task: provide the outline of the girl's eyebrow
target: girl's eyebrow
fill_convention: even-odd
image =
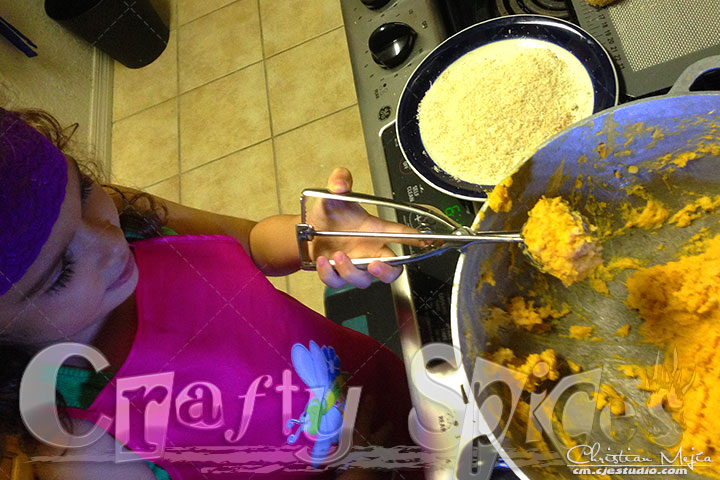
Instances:
[[[62,250],[60,251],[53,261],[51,265],[41,276],[38,280],[29,290],[25,295],[24,299],[28,300],[37,294],[45,284],[46,284],[62,262],[67,252],[67,246]],[[77,162],[71,158],[71,163],[75,166],[75,170],[78,180],[80,196],[82,194],[82,182],[79,181],[81,174]],[[67,181],[71,181],[69,177]]]

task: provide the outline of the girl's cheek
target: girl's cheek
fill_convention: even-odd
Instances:
[[[72,318],[68,320],[74,324],[87,324],[96,318],[101,312],[101,308],[105,292],[104,287],[105,283],[97,272],[91,270],[83,271],[81,270],[76,272],[76,276],[72,291],[68,293],[63,300],[61,307],[65,312],[71,312]]]
[[[95,183],[93,194],[93,203],[92,208],[96,210],[96,215],[109,220],[111,224],[119,228],[120,227],[119,214],[112,199],[104,189]]]
[[[26,344],[43,344],[49,342],[66,341],[70,337],[85,329],[101,318],[104,293],[103,289],[96,286],[102,284],[98,275],[91,272],[77,271],[66,287],[53,293],[46,293],[37,299],[17,317],[16,321],[5,326],[3,336],[11,341]]]

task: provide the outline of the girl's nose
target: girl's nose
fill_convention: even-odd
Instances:
[[[83,229],[84,237],[87,242],[86,246],[88,250],[94,252],[96,257],[95,261],[98,269],[104,270],[112,267],[124,258],[128,249],[128,244],[121,229],[106,218],[85,218],[83,224]]]

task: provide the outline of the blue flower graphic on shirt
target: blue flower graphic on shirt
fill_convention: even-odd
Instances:
[[[297,441],[303,431],[316,436],[312,454],[314,468],[318,466],[327,455],[331,447],[338,444],[343,422],[344,398],[342,388],[345,382],[345,375],[341,375],[340,360],[333,347],[319,347],[314,341],[310,341],[309,351],[303,344],[295,344],[292,348],[291,354],[292,362],[296,372],[312,392],[314,396],[308,403],[299,419],[292,419],[287,422],[287,429],[295,424],[299,424],[299,429],[288,437],[288,443],[293,444]]]

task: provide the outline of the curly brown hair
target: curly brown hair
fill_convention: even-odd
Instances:
[[[145,192],[138,192],[129,197],[122,190],[111,184],[105,182],[105,175],[95,162],[87,160],[80,161],[72,155],[69,148],[74,134],[78,127],[77,123],[64,127],[49,113],[39,109],[25,109],[12,112],[17,115],[28,124],[40,132],[68,156],[76,160],[82,172],[106,188],[112,190],[118,194],[123,201],[124,207],[119,212],[121,226],[127,237],[138,238],[150,238],[162,235],[162,228],[167,222],[167,207]]]

